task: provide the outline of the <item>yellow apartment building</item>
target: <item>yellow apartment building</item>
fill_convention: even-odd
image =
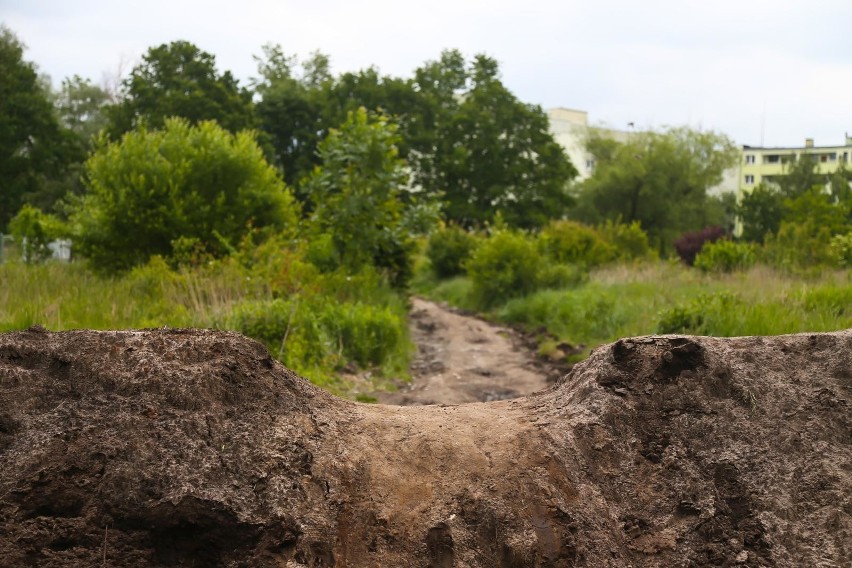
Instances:
[[[762,183],[774,183],[778,177],[785,175],[788,164],[801,156],[811,157],[818,165],[818,173],[831,174],[840,167],[847,166],[852,158],[852,138],[847,134],[845,138],[845,144],[836,146],[814,146],[814,140],[810,138],[806,139],[804,147],[761,147],[743,146],[739,174],[739,186],[741,192],[750,192],[753,188]]]

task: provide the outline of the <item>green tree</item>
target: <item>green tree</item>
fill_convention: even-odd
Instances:
[[[255,56],[260,77],[252,82],[256,92],[260,97],[255,108],[260,127],[268,136],[275,164],[281,168],[286,182],[295,186],[319,164],[317,148],[324,132],[328,130],[328,123],[323,120],[322,86],[332,80],[328,70],[328,57],[318,52],[301,64],[302,72],[297,74],[298,59],[294,56],[286,56],[279,45],[268,44],[263,46],[263,57]],[[335,125],[344,122],[340,120]]]
[[[150,48],[140,64],[135,67],[123,84],[124,95],[121,101],[109,110],[109,133],[114,138],[144,123],[150,128],[161,128],[168,117],[183,117],[193,124],[208,120],[215,120],[225,129],[233,133],[255,126],[250,91],[241,87],[229,71],[220,74],[216,68],[214,56],[185,41],[177,41]]]
[[[316,51],[303,61],[294,55],[286,55],[279,45],[266,44],[263,48],[263,55],[255,58],[258,64],[259,78],[254,81],[255,90],[261,96],[255,108],[262,129],[269,134],[276,162],[283,170],[286,181],[296,184],[319,163],[318,146],[329,130],[345,122],[349,113],[362,107],[391,116],[400,128],[400,137],[397,143],[401,156],[407,156],[409,135],[405,120],[417,114],[418,95],[407,80],[382,75],[374,68],[345,73],[337,77],[330,75],[328,57]]]
[[[396,126],[384,115],[372,115],[363,107],[351,113],[340,129],[332,129],[319,148],[322,165],[317,167],[306,183],[307,194],[312,208],[310,223],[316,233],[329,235],[337,263],[354,272],[366,266],[373,266],[387,273],[392,284],[400,288],[406,285],[411,275],[411,263],[415,245],[411,228],[415,217],[423,211],[407,193],[408,176],[404,161],[399,157]]]
[[[724,222],[721,207],[708,207],[711,202],[706,190],[721,181],[724,170],[732,166],[738,157],[738,150],[728,138],[720,134],[683,128],[673,128],[660,132],[647,132],[634,134],[624,143],[600,139],[603,135],[593,134],[588,146],[596,161],[595,172],[579,188],[579,206],[575,214],[582,220],[592,223],[598,223],[606,219],[630,223],[638,221],[656,247],[662,252],[668,250],[675,237],[682,232]]]
[[[194,126],[184,119],[166,119],[163,130],[149,130],[143,126],[127,133],[117,143],[101,138],[98,147],[86,164],[87,192],[73,204],[72,225],[79,251],[97,268],[107,271],[123,270],[145,262],[153,255],[170,256],[193,245],[212,255],[224,255],[254,228],[282,229],[295,226],[299,214],[293,198],[274,169],[266,161],[252,134],[246,131],[232,135],[213,122],[202,122]]]
[[[497,61],[481,55],[468,63],[459,51],[445,51],[438,61],[429,62],[415,71],[412,80],[382,75],[373,67],[332,78],[328,70],[328,58],[317,53],[300,65],[297,57],[285,55],[279,46],[265,46],[259,65],[257,114],[275,149],[276,162],[284,169],[286,179],[295,184],[318,162],[317,146],[329,129],[344,122],[349,113],[361,107],[384,114],[397,125],[399,156],[408,162],[415,184],[431,197],[445,200],[447,219],[470,226],[490,221],[499,210],[509,224],[527,227],[539,226],[551,218],[561,216],[570,200],[565,184],[577,173],[562,150],[549,133],[549,123],[541,108],[519,102],[500,81]]]
[[[415,84],[423,99],[411,146],[417,157],[414,161],[416,180],[429,194],[444,197],[446,217],[467,227],[492,221],[498,211],[509,225],[523,227],[541,227],[548,219],[560,217],[571,202],[566,185],[577,173],[562,149],[549,132],[548,118],[539,106],[523,104],[500,82],[498,62],[486,56],[478,54],[469,65],[458,51],[443,52],[441,61],[429,63],[416,72]]]
[[[852,202],[836,202],[831,194],[825,191],[824,187],[814,186],[791,199],[786,199],[784,203],[784,221],[798,225],[810,225],[826,230],[832,235],[845,233],[848,229],[851,221],[850,216]]]
[[[50,179],[62,176],[68,164],[77,157],[71,136],[59,124],[47,91],[38,76],[35,66],[23,59],[24,46],[8,28],[0,26],[0,111],[0,232],[19,209],[28,200],[52,206],[53,199],[39,199]]]
[[[745,241],[762,243],[769,233],[776,234],[784,217],[784,197],[775,187],[760,184],[750,192],[743,194],[737,208],[737,212],[743,225],[743,231],[741,236]]]
[[[110,95],[102,88],[96,85],[89,79],[84,79],[77,75],[64,79],[55,102],[60,121],[65,127],[77,134],[86,149],[94,142],[98,134],[108,123],[106,108],[110,101]]]
[[[841,162],[836,170],[829,177],[831,193],[835,201],[839,203],[848,203],[852,202],[852,187],[849,186],[852,181],[852,171],[846,168],[845,162]]]
[[[852,227],[852,202],[838,202],[823,186],[815,185],[793,198],[784,199],[784,216],[777,233],[768,235],[766,239],[766,256],[769,261],[781,267],[794,269],[812,266],[830,265],[837,262],[836,251],[832,251],[832,241],[834,237],[848,233]]]
[[[784,197],[794,199],[804,194],[814,187],[825,187],[829,177],[818,172],[818,163],[814,156],[805,153],[799,155],[798,159],[794,159],[786,163],[784,175],[779,176],[775,178],[775,182],[779,188],[781,193]]]

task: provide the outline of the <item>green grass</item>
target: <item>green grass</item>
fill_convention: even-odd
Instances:
[[[780,272],[764,266],[757,266],[745,271],[719,275],[706,274],[673,262],[647,262],[635,264],[610,266],[592,272],[586,284],[570,288],[540,290],[497,306],[484,315],[498,321],[520,325],[532,332],[546,330],[550,335],[574,345],[585,345],[587,351],[596,346],[623,337],[669,332],[719,336],[772,335],[800,332],[832,331],[852,327],[852,271],[826,271],[816,276],[798,276]],[[428,297],[445,301],[453,305],[470,309],[470,284],[466,278],[457,278],[435,283],[431,289],[420,292]]]
[[[297,287],[278,270],[249,269],[232,260],[192,269],[171,270],[163,261],[157,259],[120,277],[99,277],[80,263],[51,263],[30,266],[11,262],[0,265],[0,331],[20,330],[37,323],[56,331],[71,329],[122,329],[167,326],[230,329],[242,332],[265,343],[273,355],[300,374],[338,394],[347,394],[349,386],[341,380],[341,368],[370,369],[378,382],[393,377],[407,379],[412,348],[407,330],[407,302],[373,274],[347,275],[337,273],[300,275]]]

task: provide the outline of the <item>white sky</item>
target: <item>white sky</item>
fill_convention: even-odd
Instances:
[[[397,0],[230,0],[0,0],[0,18],[28,47],[25,57],[58,82],[74,73],[100,82],[105,72],[114,72],[121,60],[137,61],[150,47],[182,38],[215,55],[219,71],[230,70],[243,82],[256,72],[252,58],[266,42],[280,43],[287,54],[305,55],[317,49],[330,55],[334,72],[353,71],[375,64],[383,73],[407,77],[426,60],[438,59],[441,49],[458,48],[468,56],[483,52],[499,60],[505,84],[521,99],[547,108],[560,106],[588,111],[591,122],[622,129],[634,121],[637,128],[684,124],[724,132],[740,144],[776,146],[802,145],[805,137],[814,137],[817,145],[842,145],[845,131],[852,134],[852,0],[558,0],[433,0],[416,3]]]

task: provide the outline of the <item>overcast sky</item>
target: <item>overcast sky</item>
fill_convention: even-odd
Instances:
[[[252,57],[265,42],[280,43],[286,53],[304,55],[316,49],[330,55],[334,73],[376,65],[385,74],[408,76],[425,61],[438,58],[443,48],[458,48],[466,54],[485,53],[500,61],[504,83],[521,99],[547,108],[561,106],[589,111],[590,122],[623,129],[631,121],[637,128],[684,124],[724,132],[740,144],[776,146],[801,145],[806,137],[814,137],[817,145],[842,144],[845,131],[852,134],[852,0],[645,0],[527,1],[507,0],[432,0],[424,3],[395,0],[186,0],[0,0],[0,19],[29,47],[25,56],[58,82],[74,73],[100,82],[105,72],[114,73],[121,60],[137,61],[150,47],[182,38],[215,55],[220,70],[230,69],[242,82],[256,72]]]

